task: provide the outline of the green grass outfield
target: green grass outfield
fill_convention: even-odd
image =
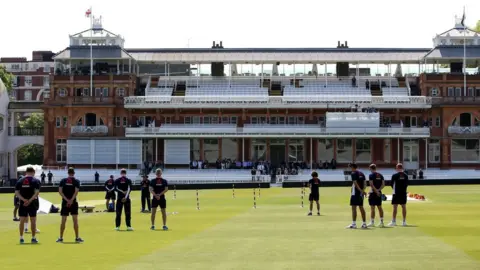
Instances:
[[[40,245],[18,245],[17,223],[12,221],[12,194],[0,194],[0,269],[69,269],[217,269],[221,270],[232,269],[398,269],[480,269],[480,186],[410,186],[410,192],[425,194],[428,202],[409,202],[409,222],[413,227],[382,228],[349,230],[344,228],[350,223],[349,188],[321,188],[322,216],[307,217],[307,208],[300,208],[300,189],[289,189],[275,188],[261,190],[261,197],[257,199],[257,209],[253,209],[253,190],[236,190],[236,199],[232,198],[232,190],[200,190],[200,211],[196,210],[195,191],[177,191],[177,199],[173,201],[173,190],[167,194],[168,212],[177,212],[169,217],[170,231],[150,231],[149,215],[140,213],[140,192],[133,193],[133,215],[132,222],[135,232],[114,231],[114,213],[80,214],[81,235],[86,241],[82,244],[57,244],[60,218],[58,214],[40,215],[38,221],[41,232],[38,236]],[[85,193],[79,195],[80,201],[94,203],[103,210],[103,193]],[[43,193],[42,197],[58,204],[59,196],[55,193]],[[68,221],[65,242],[74,238],[71,220]],[[391,205],[386,203],[386,224],[391,219]],[[157,214],[157,228],[161,223],[161,216]],[[31,240],[27,234],[26,243]]]

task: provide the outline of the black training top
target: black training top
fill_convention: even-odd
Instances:
[[[148,189],[148,188],[150,185],[150,180],[148,180],[148,177],[147,179],[143,179],[141,182],[141,185],[142,189]]]
[[[369,174],[369,181],[372,181],[373,185],[377,190],[380,189],[384,180],[384,179],[383,175],[377,172],[376,172]],[[371,194],[373,191],[374,190],[370,190]]]
[[[314,194],[319,194],[320,180],[319,178],[314,178],[309,180],[309,185],[311,189],[311,193]]]
[[[106,181],[105,180],[104,186],[106,191],[113,191],[113,190],[115,187],[114,179],[111,178],[109,179]]]
[[[40,182],[39,180],[35,178],[30,176],[26,176],[18,180],[15,186],[15,190],[19,192],[22,197],[28,200],[32,198],[35,194],[35,190],[39,190],[41,186]],[[20,201],[20,204],[23,205],[24,201]]]
[[[365,176],[362,172],[358,171],[353,171],[351,174],[352,182],[353,180],[352,187],[351,196],[356,196],[361,195],[361,192],[356,189],[355,182],[356,182],[362,191],[365,187]]]
[[[391,180],[391,185],[393,190],[393,194],[405,194],[407,193],[408,181],[408,176],[406,173],[402,172],[398,172],[398,173],[393,174]]]
[[[118,192],[118,195],[119,199],[128,198],[131,190],[132,182],[129,178],[123,177],[119,177],[121,178],[116,179],[114,184],[117,191],[122,191],[126,193]]]
[[[155,178],[150,181],[150,187],[152,187],[155,194],[159,194],[165,190],[167,187],[168,189],[168,182],[167,180],[160,177],[161,178]],[[166,195],[162,195],[163,198]]]
[[[63,188],[62,191],[66,198],[71,199],[72,199],[74,194],[75,194],[75,190],[80,188],[80,181],[74,177],[69,177],[61,180],[59,186]],[[64,201],[63,199],[62,197],[62,201]],[[73,201],[76,201],[76,197],[75,200]]]

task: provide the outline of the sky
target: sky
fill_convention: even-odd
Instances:
[[[465,5],[467,25],[473,27],[480,18],[480,0],[451,1],[403,0],[390,1],[382,0],[346,0],[342,1],[330,0],[243,0],[239,1],[215,0],[183,0],[179,1],[165,0],[129,0],[92,0],[82,1],[60,0],[17,0],[1,2],[0,9],[4,32],[0,37],[0,57],[26,57],[30,60],[32,50],[50,50],[56,53],[69,46],[69,36],[89,28],[90,21],[85,16],[85,11],[91,7],[95,16],[102,16],[104,28],[125,38],[125,48],[210,48],[213,41],[222,41],[225,48],[260,47],[335,47],[338,41],[348,41],[349,47],[397,47],[432,48],[432,37],[453,27],[455,23],[455,16],[461,17]]]

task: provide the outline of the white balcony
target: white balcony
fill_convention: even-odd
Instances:
[[[448,129],[448,133],[451,134],[461,135],[478,134],[480,133],[480,126],[449,126]]]
[[[108,127],[106,126],[72,126],[71,129],[71,134],[74,135],[95,134],[100,135],[104,135],[108,133]]]
[[[275,96],[253,96],[232,95],[228,96],[167,96],[133,96],[124,98],[124,106],[131,109],[140,108],[241,108],[350,108],[355,105],[366,107],[381,108],[430,108],[432,102],[431,97],[419,96],[390,96],[387,98],[380,96],[323,95]]]
[[[162,125],[161,127],[147,128],[143,127],[137,128],[126,128],[126,137],[143,138],[190,138],[194,137],[211,138],[217,138],[221,137],[234,138],[252,137],[257,138],[329,138],[333,137],[340,138],[350,138],[354,137],[367,138],[426,138],[430,136],[430,128],[336,128],[322,128],[318,125],[261,125],[248,124],[241,128],[228,124],[215,124],[205,125],[197,124],[191,125],[187,124],[183,125]]]

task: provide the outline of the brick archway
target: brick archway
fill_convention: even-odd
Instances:
[[[454,119],[458,117],[463,113],[470,113],[472,116],[473,121],[476,118],[480,120],[480,113],[479,111],[471,110],[466,110],[459,108],[448,112],[446,113],[449,113],[449,117],[447,117],[446,127],[447,126],[451,126],[453,122]]]

